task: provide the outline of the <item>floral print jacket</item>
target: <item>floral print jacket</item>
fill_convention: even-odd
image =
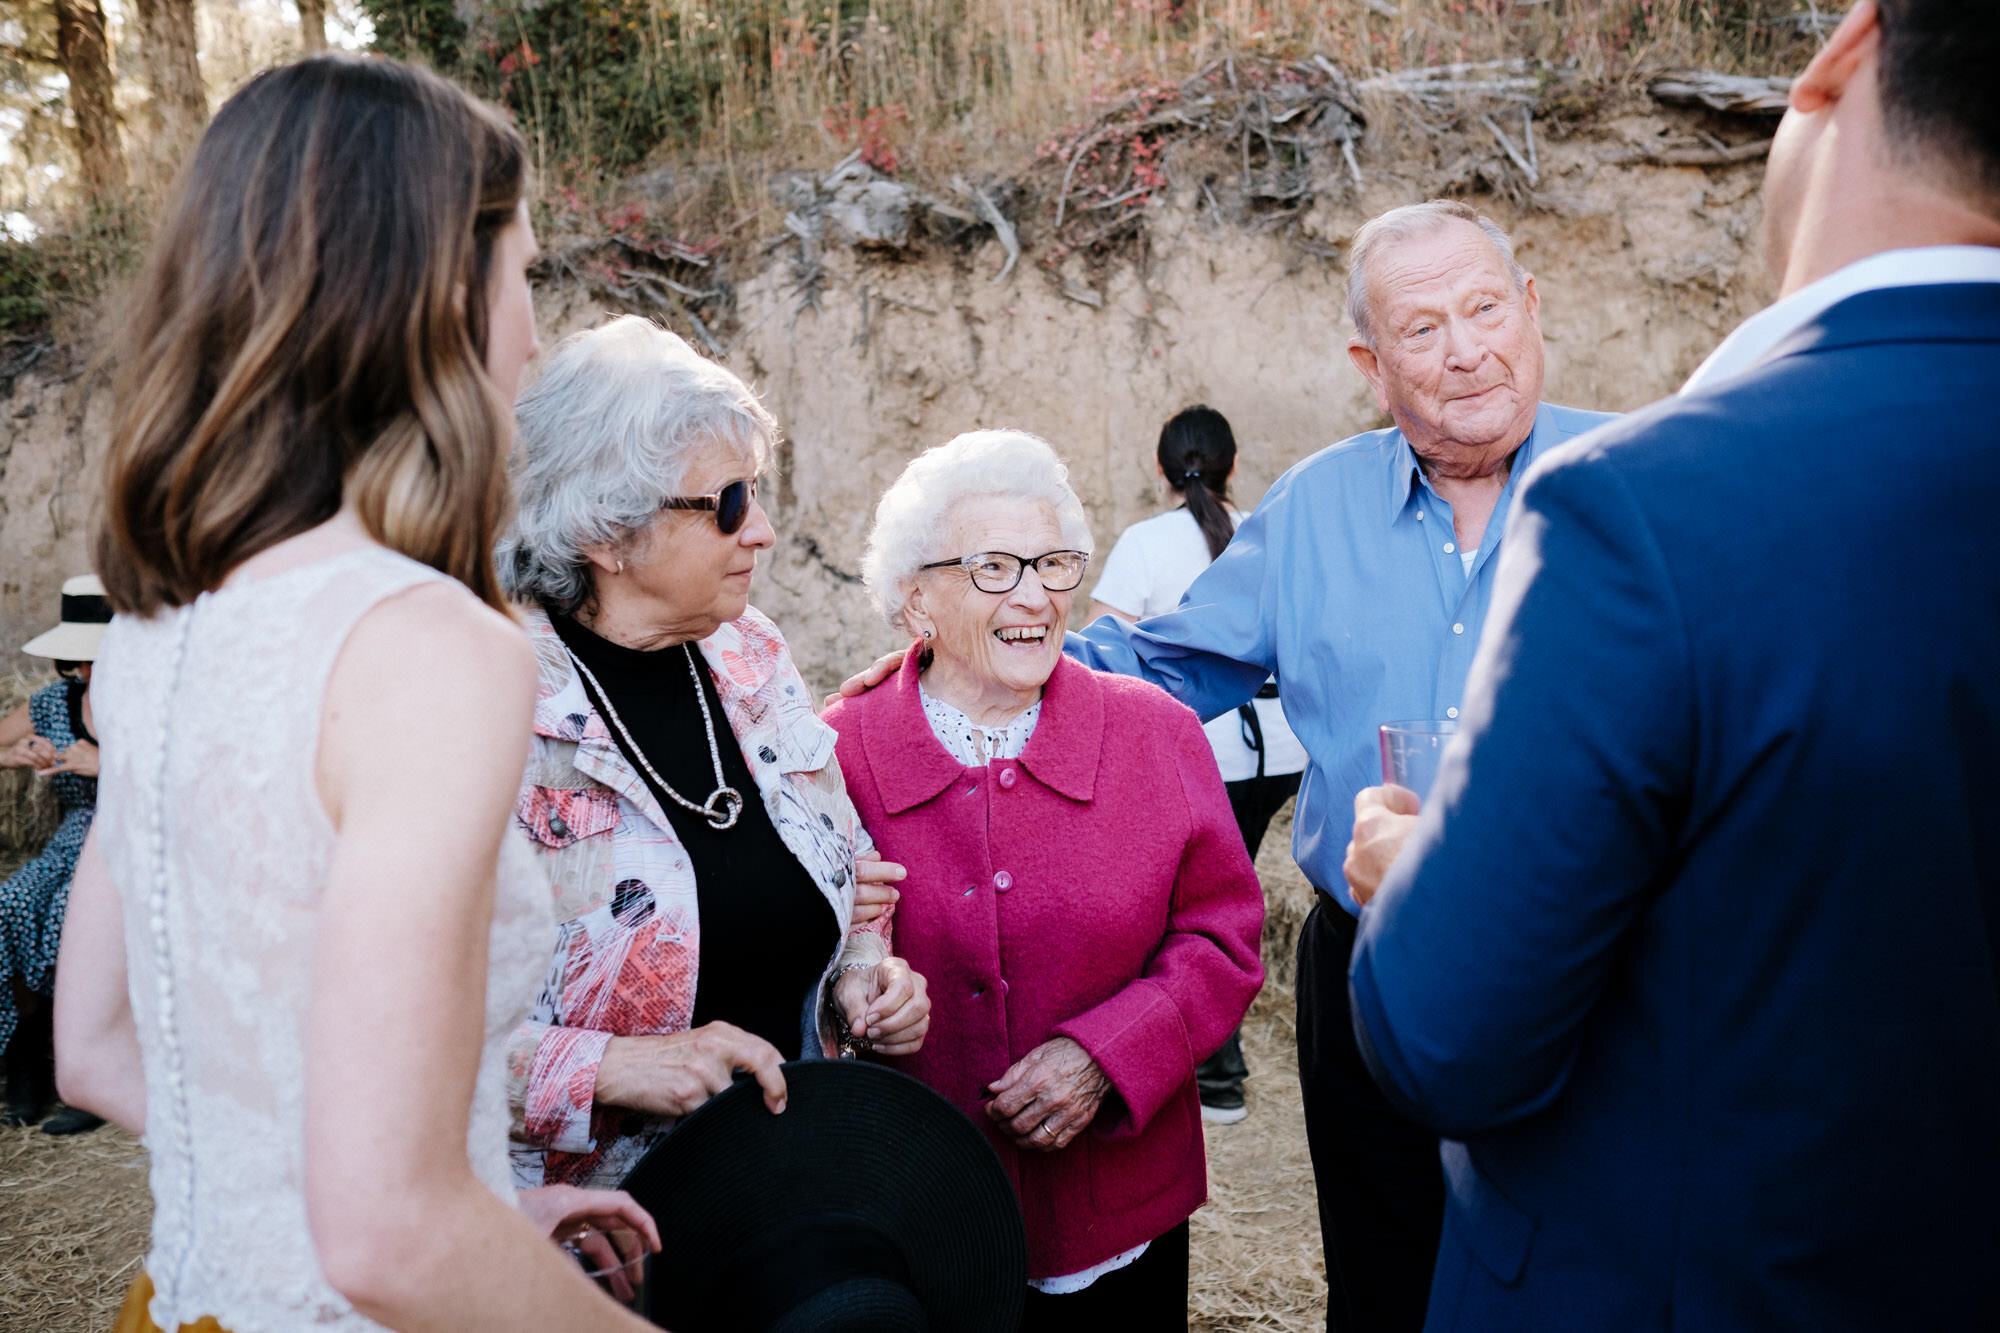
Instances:
[[[699,967],[700,924],[693,866],[653,792],[620,749],[584,690],[547,617],[537,610],[526,617],[540,666],[533,746],[516,810],[516,825],[539,851],[551,884],[559,927],[554,955],[533,1015],[514,1033],[508,1055],[516,1185],[613,1186],[673,1123],[656,1116],[593,1103],[598,1066],[611,1036],[666,1034],[689,1029]],[[889,913],[864,926],[853,926],[855,853],[873,850],[845,789],[835,752],[836,735],[814,712],[809,693],[774,623],[753,609],[697,645],[713,675],[724,713],[780,837],[816,882],[841,923],[843,946],[827,963],[821,992],[837,967],[888,957]],[[819,1035],[822,1051],[832,1054],[835,1035],[822,1017]]]

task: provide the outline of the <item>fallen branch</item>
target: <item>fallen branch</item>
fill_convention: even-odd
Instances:
[[[953,186],[971,198],[981,216],[992,228],[1007,254],[1006,262],[992,282],[997,285],[1008,277],[1018,262],[1021,252],[1017,235],[1013,227],[983,191],[960,178],[954,177]]]
[[[1526,176],[1531,187],[1538,185],[1538,173],[1496,122],[1488,115],[1482,115],[1480,119],[1498,141],[1508,157],[1514,164]]]
[[[1648,83],[1648,94],[1657,101],[1675,105],[1694,105],[1725,114],[1778,115],[1788,108],[1791,81],[1787,79],[1729,75],[1699,69],[1680,69],[1666,72]]]
[[[1641,163],[1668,166],[1692,166],[1703,167],[1733,165],[1763,158],[1769,153],[1773,140],[1766,139],[1723,149],[1681,149],[1653,150],[1634,148],[1600,158],[1607,164],[1618,165]]]
[[[1068,192],[1076,168],[1084,153],[1111,132],[1111,127],[1107,123],[1079,142],[1071,154],[1064,173],[1060,189],[1058,207],[1054,225],[1056,230],[1060,230],[1064,217]]]

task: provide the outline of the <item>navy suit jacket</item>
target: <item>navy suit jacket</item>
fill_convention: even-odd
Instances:
[[[1868,291],[1830,308],[1760,368],[1717,392],[1668,401],[1579,438],[1536,466],[1515,505],[1490,618],[1465,697],[1465,727],[1402,860],[1362,919],[1350,977],[1356,1028],[1376,1077],[1393,1099],[1443,1133],[1448,1207],[1429,1330],[1754,1330],[1758,1333],[2000,1329],[2000,301],[2000,283]]]

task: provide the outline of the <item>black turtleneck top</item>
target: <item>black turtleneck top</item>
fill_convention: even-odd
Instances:
[[[657,798],[694,865],[700,921],[699,962],[692,1022],[696,1026],[722,1020],[765,1038],[788,1060],[800,1057],[808,1003],[839,942],[838,922],[825,896],[779,837],[725,715],[705,660],[693,643],[648,651],[628,648],[605,639],[566,616],[550,615],[557,633],[610,696],[610,705],[654,769],[676,792],[699,805],[717,786],[696,685],[706,697],[726,783],[745,798],[736,825],[722,831],[660,790],[606,711],[605,702],[585,679],[584,686],[618,745]]]

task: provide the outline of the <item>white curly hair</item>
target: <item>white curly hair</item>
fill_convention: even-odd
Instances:
[[[946,550],[952,508],[963,500],[979,497],[1017,498],[1045,503],[1053,510],[1068,547],[1088,553],[1094,548],[1084,507],[1068,481],[1068,470],[1051,446],[1041,438],[1021,430],[979,430],[962,434],[913,458],[880,499],[861,563],[862,578],[873,601],[892,627],[910,634],[903,610],[922,565],[967,553]]]

